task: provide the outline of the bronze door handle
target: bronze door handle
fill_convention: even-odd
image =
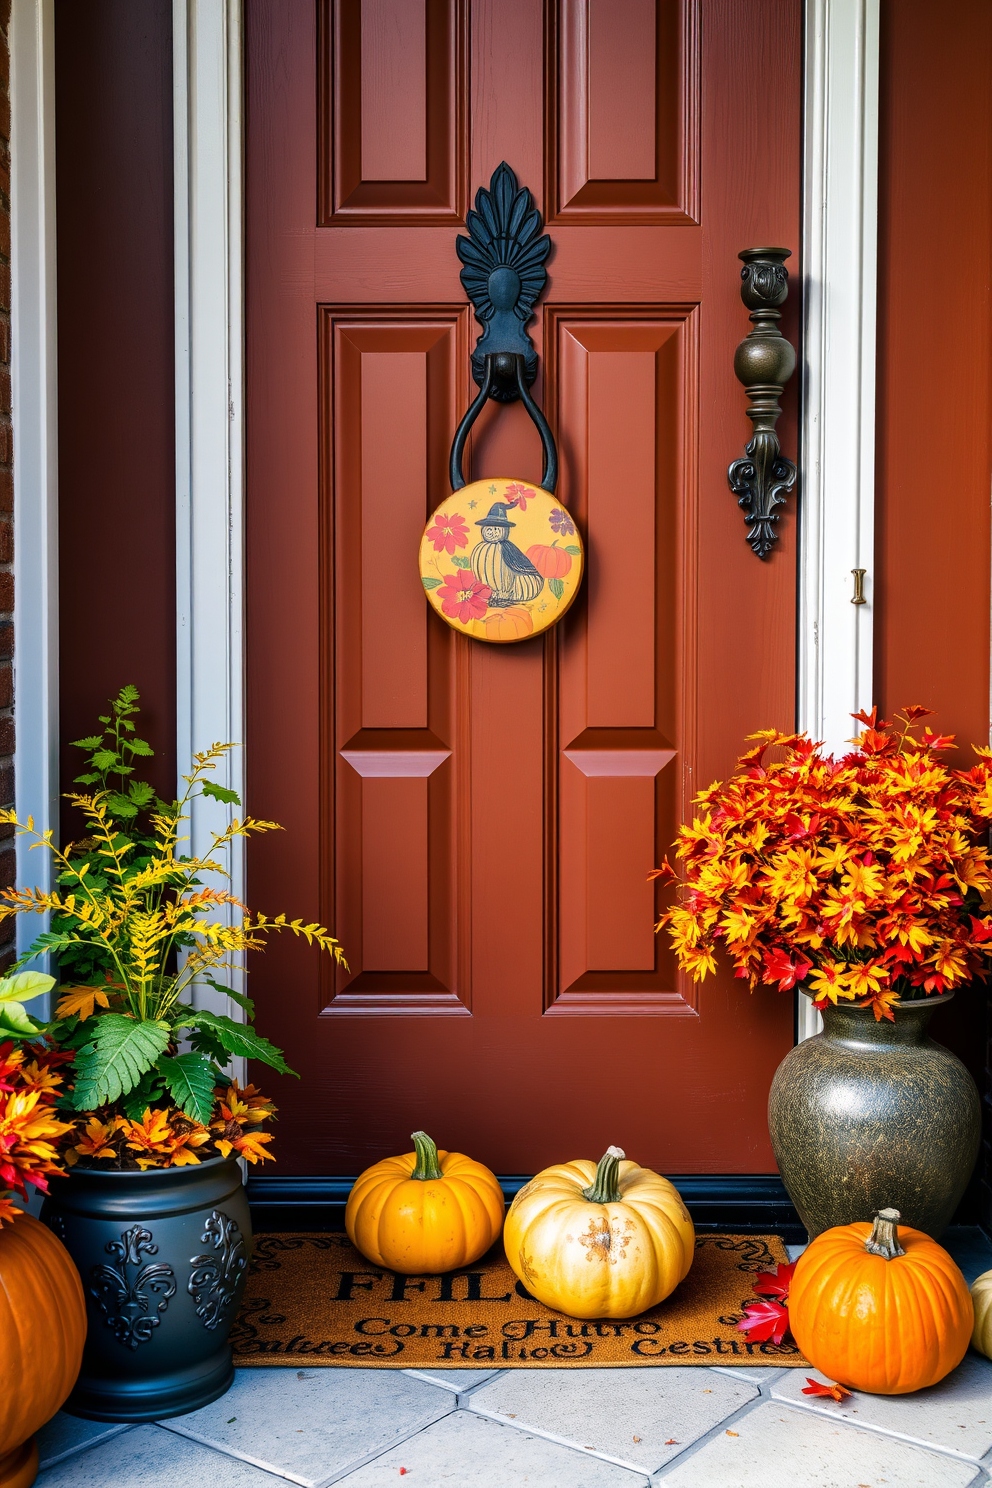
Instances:
[[[767,557],[777,539],[778,509],[796,485],[797,465],[782,455],[776,427],[781,411],[778,399],[795,368],[796,352],[778,329],[779,308],[788,295],[788,274],[784,262],[792,253],[784,248],[751,248],[738,253],[744,264],[741,274],[741,295],[753,327],[735,351],[734,369],[747,394],[750,406],[746,409],[754,431],[742,457],[732,462],[728,470],[729,485],[743,511],[748,528],[747,540],[758,557]]]

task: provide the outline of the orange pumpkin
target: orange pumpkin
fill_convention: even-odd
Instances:
[[[85,1300],[79,1275],[65,1248],[46,1226],[28,1214],[20,1214],[0,1229],[0,1421],[0,1484],[7,1488],[27,1488],[37,1473],[37,1449],[33,1434],[54,1415],[70,1393],[79,1372],[86,1332]]]
[[[504,1197],[497,1178],[488,1168],[459,1153],[439,1151],[425,1132],[412,1133],[416,1151],[380,1161],[365,1171],[355,1183],[346,1205],[345,1226],[350,1240],[365,1257],[377,1265],[406,1275],[442,1272],[470,1265],[489,1249],[501,1232],[504,1216]]]
[[[533,633],[533,620],[528,610],[518,606],[513,606],[503,609],[497,609],[487,615],[484,622],[487,640],[497,642],[505,642],[519,640]]]
[[[563,578],[571,571],[572,556],[558,546],[534,545],[527,550],[527,556],[537,569],[540,574],[546,578]]]
[[[941,1381],[963,1358],[972,1335],[974,1311],[965,1278],[947,1252],[926,1234],[910,1227],[898,1228],[899,1211],[883,1208],[872,1225],[862,1222],[832,1228],[813,1240],[796,1265],[789,1296],[789,1324],[799,1348],[819,1371],[842,1384],[872,1393],[901,1395]]]

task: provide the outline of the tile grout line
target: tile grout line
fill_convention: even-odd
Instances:
[[[330,1488],[330,1485],[344,1481],[352,1474],[372,1463],[396,1448],[405,1444],[457,1411],[457,1404],[453,1404],[450,1409],[442,1415],[423,1423],[363,1458],[349,1464],[339,1472],[333,1473],[312,1483],[308,1488]]]
[[[69,1458],[102,1445],[115,1438],[135,1429],[135,1425],[131,1423],[106,1423],[112,1427],[103,1435],[93,1439],[67,1448],[53,1457],[46,1458],[43,1464],[39,1464],[39,1476],[50,1468],[60,1464]]]
[[[143,1423],[163,1430],[215,1453],[231,1459],[242,1461],[281,1480],[296,1484],[298,1488],[317,1488],[312,1480],[303,1478],[244,1453],[221,1446],[183,1429],[169,1425],[164,1420]]]
[[[865,1421],[854,1422],[850,1417],[832,1414],[804,1401],[772,1396],[774,1402],[815,1416],[819,1419],[841,1423],[921,1449],[952,1460],[979,1468],[992,1456],[992,1452],[987,1452],[977,1459],[947,1446],[926,1442],[916,1437],[911,1437],[895,1429],[891,1429]]]
[[[467,1407],[472,1414],[502,1426],[537,1437],[576,1452],[582,1458],[599,1460],[619,1467],[642,1477],[646,1484],[650,1481],[652,1470],[634,1465],[628,1460],[612,1456],[605,1452],[583,1446],[572,1439],[567,1439],[552,1432],[525,1422],[519,1422],[497,1414]]]
[[[765,1394],[765,1389],[770,1390],[771,1382],[766,1385],[759,1382],[756,1386],[759,1392],[756,1398],[746,1402],[716,1424],[696,1440],[686,1445],[679,1454],[675,1454],[653,1471],[649,1478],[650,1488],[657,1484],[662,1483],[667,1473],[693,1456],[706,1444],[726,1432],[730,1425],[743,1419],[772,1397]]]
[[[774,1397],[771,1393],[773,1380],[759,1384],[759,1398],[747,1403],[731,1416],[726,1418],[655,1471],[650,1478],[650,1488],[661,1488],[669,1471],[696,1455],[705,1445],[726,1431],[728,1424],[741,1420],[766,1403],[789,1409],[797,1409],[825,1421],[832,1419],[824,1413]],[[983,1488],[992,1481],[992,1472],[983,1465],[988,1462],[992,1469],[992,1450],[980,1460],[971,1459],[884,1431],[837,1416],[836,1423],[896,1441],[913,1450],[919,1450],[931,1458],[954,1461],[977,1469],[967,1488]]]

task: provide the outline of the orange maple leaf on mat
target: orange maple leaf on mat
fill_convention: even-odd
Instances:
[[[807,1376],[807,1386],[803,1388],[802,1394],[818,1397],[829,1397],[840,1403],[847,1397],[851,1396],[851,1391],[838,1383],[825,1383]]]

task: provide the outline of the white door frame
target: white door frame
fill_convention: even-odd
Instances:
[[[804,144],[804,341],[798,630],[797,724],[835,751],[855,732],[850,714],[872,705],[878,155],[879,0],[806,0]],[[797,1036],[800,1040],[818,1032],[823,1022],[806,997],[797,994]],[[854,573],[863,568],[865,603],[855,605]]]
[[[851,735],[850,713],[871,704],[879,0],[805,0],[804,243],[804,346],[800,527],[797,722],[833,748]],[[210,742],[244,739],[244,373],[242,0],[173,0],[175,129],[178,746],[180,763]],[[57,634],[53,0],[12,0],[13,286],[15,472],[17,805],[44,826],[57,823]],[[229,815],[215,803],[203,803],[191,823],[194,846]],[[232,754],[224,783],[243,794],[244,754]],[[854,607],[852,569],[866,569],[865,605]],[[235,853],[234,892],[244,889],[244,857]],[[800,1036],[813,1030],[815,1016],[801,1016]],[[33,882],[42,867],[32,856]]]
[[[13,0],[9,35],[11,63],[11,142],[12,414],[14,457],[14,569],[15,601],[14,706],[16,731],[15,802],[20,819],[32,817],[39,833],[57,827],[59,800],[57,415],[55,225],[54,0]],[[51,862],[45,852],[30,852],[30,840],[16,839],[17,880],[49,889],[52,882]],[[17,951],[20,956],[48,923],[27,915],[17,918]],[[39,1000],[32,1010],[45,1017]]]
[[[213,779],[244,798],[244,364],[242,0],[173,0],[176,437],[177,509],[177,758],[180,771],[188,769],[192,754],[217,742],[236,743]],[[203,854],[216,832],[223,832],[240,808],[201,798],[192,806],[189,833],[193,852]],[[230,890],[241,901],[245,895],[245,856],[241,839],[229,848]],[[193,1002],[241,1020],[242,1010],[223,995],[196,987]],[[237,1060],[235,1073],[244,1078],[244,1060]]]

